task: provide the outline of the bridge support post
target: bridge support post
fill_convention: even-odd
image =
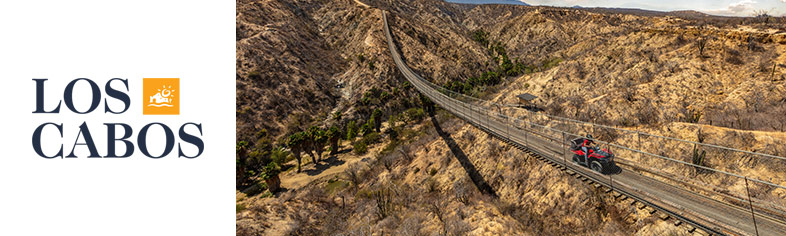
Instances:
[[[641,161],[643,158],[642,154],[643,150],[642,151],[641,135],[640,131],[636,130],[638,140],[637,143],[638,148],[639,152],[639,157]]]
[[[561,142],[562,150],[563,162],[566,167],[567,167],[566,154],[565,149],[566,151],[565,140],[565,136],[566,136],[564,131],[561,131],[562,135],[562,138],[560,142]]]
[[[529,148],[528,139],[528,134],[530,130],[529,128],[530,128],[528,123],[525,124],[528,126],[525,131],[525,141],[527,148]]]
[[[470,119],[471,119],[474,121],[471,123],[475,123],[476,118],[473,116],[475,113],[475,104],[470,103],[469,106],[469,112],[470,110],[469,115]],[[476,114],[475,116],[477,116]]]
[[[509,117],[505,116],[506,120],[506,134],[508,141],[508,142],[512,142],[510,135],[510,122]]]
[[[462,115],[465,119],[466,118],[467,112],[467,103],[462,102],[462,110],[464,114]]]
[[[752,202],[749,189],[748,181],[747,177],[744,177],[746,186],[746,190],[748,198],[753,222],[755,231],[757,236],[759,235],[755,216],[754,211],[754,209],[752,205]]]
[[[490,117],[491,115],[489,114],[489,110],[486,110],[486,130],[487,128],[490,132],[491,130],[491,117]]]

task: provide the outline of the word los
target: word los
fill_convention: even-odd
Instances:
[[[63,139],[64,123],[49,122],[39,125],[34,131],[32,137],[32,143],[34,151],[43,158],[76,158],[74,151],[80,146],[86,146],[89,152],[88,158],[125,158],[133,155],[135,148],[134,142],[128,140],[134,135],[131,125],[123,123],[108,122],[103,124],[106,130],[106,152],[103,156],[99,154],[88,124],[84,122],[78,126],[79,131],[74,141],[70,154],[64,157],[63,142],[59,143],[59,151],[53,155],[46,155],[43,150],[42,135],[53,134],[50,127],[55,128],[61,139]],[[60,114],[61,103],[65,103],[68,110],[77,114],[88,114],[96,110],[101,102],[102,95],[98,85],[92,80],[85,78],[79,78],[68,83],[64,90],[63,99],[58,101],[56,107],[49,110],[45,109],[45,83],[48,79],[34,79],[36,86],[36,107],[32,114]],[[173,130],[163,123],[153,122],[142,127],[139,131],[135,140],[139,150],[146,156],[152,158],[159,158],[169,155],[174,148],[176,140]],[[131,104],[129,85],[127,79],[114,78],[106,82],[105,87],[107,98],[104,98],[104,113],[123,114],[128,110]],[[187,122],[180,126],[177,137],[182,141],[178,143],[178,157],[195,158],[201,155],[204,150],[204,143],[202,139],[202,123]],[[78,110],[74,103],[74,96],[85,96],[90,96],[90,107],[83,111]],[[164,151],[157,155],[151,154],[148,148],[148,142],[159,142],[164,144]],[[80,81],[89,85],[91,93],[75,94],[74,87]],[[154,135],[147,135],[151,127],[160,127],[164,134],[163,141],[159,138],[148,140]],[[187,143],[196,147],[198,151],[195,155],[188,155],[184,153],[182,147],[182,143]],[[111,109],[107,100],[111,98],[122,102],[123,109]],[[119,156],[116,149],[118,142],[125,146],[125,152]],[[198,136],[185,130],[187,126],[194,126],[198,132]],[[121,91],[111,87],[112,83],[120,83],[126,90]],[[118,128],[123,129],[123,135],[117,138]],[[80,137],[84,139],[83,143],[78,142]]]

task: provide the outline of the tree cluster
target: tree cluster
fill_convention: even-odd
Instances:
[[[526,73],[531,73],[535,68],[521,63],[519,58],[510,59],[503,44],[497,41],[490,42],[488,38],[489,33],[481,29],[472,32],[471,37],[476,41],[488,49],[489,54],[493,56],[494,60],[493,62],[497,65],[494,69],[483,72],[478,76],[469,77],[466,81],[448,81],[443,87],[447,89],[456,92],[466,94],[472,94],[475,88],[483,86],[491,86],[499,84],[505,76],[517,76]]]

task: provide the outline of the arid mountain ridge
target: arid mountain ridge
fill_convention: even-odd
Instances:
[[[422,105],[415,90],[407,87],[390,57],[382,28],[381,10],[386,10],[397,46],[410,67],[436,84],[467,83],[470,78],[498,69],[500,53],[472,38],[481,29],[488,41],[503,47],[510,58],[527,66],[523,74],[502,77],[497,85],[473,87],[467,94],[501,103],[519,103],[515,95],[527,92],[539,97],[534,103],[546,113],[692,140],[700,133],[708,134],[706,142],[783,155],[777,144],[785,142],[783,115],[786,111],[786,31],[783,18],[744,18],[639,14],[611,9],[584,9],[499,5],[463,5],[430,0],[379,1],[262,0],[237,2],[237,139],[254,143],[264,128],[278,146],[291,133],[317,126],[345,125],[349,121],[366,122],[377,107],[385,112],[382,139],[370,146],[367,154],[355,154],[349,142],[343,141],[340,150],[346,151],[321,164],[306,163],[302,174],[289,169],[281,177],[321,176],[325,168],[338,168],[330,162],[346,163],[348,169],[267,197],[239,195],[238,235],[393,234],[403,235],[472,234],[540,235],[545,234],[616,234],[621,235],[686,234],[686,230],[613,198],[503,143],[438,109],[432,119],[388,123],[388,117]],[[496,192],[497,198],[481,194],[467,179],[467,171],[461,162],[470,161]],[[379,200],[383,193],[391,199],[393,211],[382,215]],[[760,165],[752,168],[758,176],[774,177],[772,167]],[[745,163],[714,161],[710,164],[720,167],[738,168]],[[395,142],[384,130],[400,127],[401,139]],[[391,95],[380,102],[381,91]],[[341,112],[341,118],[335,119],[333,112]],[[732,192],[740,191],[736,182]]]
[[[598,14],[581,9],[495,5],[471,5],[451,4],[438,1],[413,1],[391,7],[395,14],[394,29],[400,31],[403,54],[415,64],[411,67],[420,69],[435,82],[462,80],[493,68],[490,53],[470,37],[471,31],[481,29],[489,32],[491,40],[502,42],[511,57],[521,57],[526,64],[536,66],[546,60],[559,57],[563,62],[558,74],[570,74],[575,65],[583,67],[576,75],[592,80],[597,77],[621,73],[620,78],[645,77],[649,75],[633,75],[629,68],[615,68],[600,75],[600,71],[586,75],[586,69],[598,70],[612,63],[630,67],[634,63],[651,66],[648,73],[660,73],[654,68],[664,68],[665,63],[690,64],[669,60],[644,63],[633,61],[662,55],[640,55],[645,53],[660,54],[668,51],[686,56],[686,61],[701,61],[692,50],[699,23],[674,17],[642,17],[624,14]],[[298,114],[309,117],[317,117],[337,110],[353,115],[353,104],[359,100],[364,92],[372,88],[389,89],[401,81],[391,66],[380,32],[378,14],[352,1],[345,1],[341,4],[322,4],[303,1],[289,3],[274,1],[250,2],[238,1],[238,137],[247,137],[262,127],[279,136],[286,132],[287,115]],[[711,26],[704,31],[713,39],[708,42],[709,58],[695,65],[710,65],[727,60],[746,62],[730,67],[757,67],[769,63],[783,64],[778,47],[786,41],[784,29],[759,30],[752,28],[734,28],[719,20],[700,24]],[[637,37],[639,41],[629,45],[645,44],[635,48],[638,56],[627,56],[633,52],[622,53],[621,39]],[[611,52],[619,55],[623,61],[610,60],[585,64],[579,60],[607,56]],[[740,53],[751,39],[759,53]],[[751,68],[745,76],[765,75],[766,68]],[[668,45],[658,43],[666,40],[676,42]],[[723,68],[724,71],[741,71],[734,68]],[[784,68],[776,67],[776,77]],[[380,8],[386,8],[385,2],[380,2]],[[360,62],[358,54],[368,61]],[[373,61],[373,70],[368,64]]]

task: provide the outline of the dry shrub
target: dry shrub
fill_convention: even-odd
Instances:
[[[577,95],[572,95],[567,97],[566,102],[567,100],[567,106],[570,108],[574,109],[574,117],[578,117],[582,110],[582,107],[585,103],[585,101],[581,96]]]
[[[560,116],[560,115],[564,115],[564,109],[561,104],[561,103],[554,101],[552,101],[546,105],[545,110],[550,114]]]
[[[586,104],[582,107],[579,108],[579,112],[576,118],[583,121],[601,124],[610,124],[611,122],[606,118],[605,114],[608,108],[608,104],[603,102],[597,102],[590,104]]]
[[[248,236],[259,235],[263,233],[257,229],[253,228],[251,224],[241,223],[238,222],[236,225],[236,235],[239,236]]]
[[[634,102],[636,97],[636,90],[630,87],[629,87],[622,89],[622,98],[629,102]]]
[[[439,183],[435,180],[432,178],[428,178],[426,181],[425,186],[427,193],[434,193],[439,191]]]
[[[391,172],[393,167],[397,161],[399,159],[400,155],[399,153],[393,153],[391,154],[382,156],[380,159],[380,161],[385,168],[388,172]]]
[[[786,119],[782,118],[786,108],[786,98],[776,99],[778,95],[770,93],[766,95],[764,91],[759,91],[744,98],[746,107],[738,106],[732,103],[722,103],[708,108],[706,113],[703,117],[705,122],[711,125],[719,126],[737,129],[752,130],[777,131],[786,131]]]
[[[726,62],[736,65],[740,65],[744,64],[744,63],[740,57],[740,52],[736,50],[732,49],[726,49],[726,59],[725,57]]]
[[[358,186],[362,183],[364,178],[363,179],[364,174],[362,170],[361,164],[357,163],[356,164],[352,164],[346,168],[344,172],[346,176],[347,180],[348,180],[352,183],[353,189],[358,190]]]
[[[455,216],[450,218],[444,223],[445,227],[445,231],[448,233],[445,235],[452,236],[461,236],[465,235],[471,231],[472,227],[467,223]]]
[[[401,154],[405,163],[403,164],[409,164],[413,160],[414,156],[410,154],[410,147],[407,145],[402,145],[398,150]]]
[[[427,206],[428,210],[435,215],[440,222],[444,224],[447,214],[447,207],[448,203],[442,198],[438,196],[437,197],[433,197],[428,200]]]
[[[324,227],[322,233],[325,235],[334,235],[343,232],[347,229],[348,224],[347,220],[350,216],[351,211],[350,208],[334,207],[329,209],[330,211],[324,219]]]
[[[614,142],[619,136],[619,131],[613,129],[607,128],[598,128],[600,129],[596,129],[596,133],[595,135],[597,139],[602,140],[608,142]]]
[[[462,134],[462,139],[470,142],[474,142],[476,137],[475,136],[473,133],[468,131],[469,132],[464,132],[463,136]]]
[[[464,177],[459,180],[455,181],[453,185],[453,189],[454,195],[457,200],[465,205],[469,205],[470,201],[475,194],[473,190],[475,190],[474,186],[468,181],[466,177]]]
[[[646,102],[639,110],[637,114],[636,114],[640,124],[647,125],[654,125],[658,123],[659,118],[657,109],[650,103]]]
[[[403,220],[398,226],[395,231],[395,235],[410,236],[415,236],[426,235],[419,230],[423,227],[422,222],[426,220],[422,215],[418,214],[412,214],[406,216]]]
[[[533,232],[542,232],[545,228],[543,219],[540,214],[532,210],[527,206],[522,206],[507,202],[503,200],[499,199],[495,199],[491,201],[500,212],[501,214],[505,215],[510,216],[515,219],[523,225]]]

